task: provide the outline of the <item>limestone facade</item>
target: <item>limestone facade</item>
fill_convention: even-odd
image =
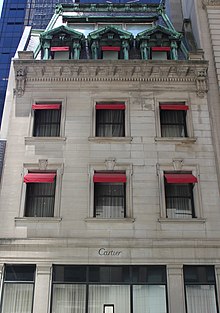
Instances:
[[[13,62],[14,71],[10,78],[13,83],[13,89],[6,107],[10,109],[6,154],[0,198],[0,264],[1,280],[3,285],[5,264],[32,264],[36,265],[33,313],[51,313],[51,285],[53,265],[166,265],[167,313],[186,313],[186,294],[184,290],[183,268],[188,265],[197,266],[213,266],[215,271],[216,287],[216,299],[220,304],[220,212],[216,139],[213,135],[212,128],[213,124],[210,103],[208,75],[208,62],[191,53],[189,60],[170,61],[146,60],[34,60],[31,52],[22,52]],[[114,219],[110,218],[103,219],[93,218],[94,192],[93,176],[95,171],[108,171],[112,169],[125,172],[127,177],[126,196],[126,217]],[[25,205],[26,185],[23,178],[28,172],[55,171],[57,176],[54,212],[54,217],[25,217]],[[166,213],[164,177],[165,172],[177,172],[193,173],[198,182],[194,191],[195,218],[167,218]],[[97,102],[125,102],[125,137],[95,137],[95,107]],[[34,116],[32,103],[58,102],[62,104],[60,137],[33,137]],[[160,103],[186,103],[189,108],[187,115],[188,137],[161,137]]]

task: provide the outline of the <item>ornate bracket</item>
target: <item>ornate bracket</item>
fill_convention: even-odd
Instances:
[[[207,69],[205,68],[200,68],[202,69],[197,69],[196,74],[196,83],[197,95],[201,98],[203,98],[208,91],[207,76]]]
[[[24,93],[25,89],[26,79],[26,72],[24,68],[21,68],[17,70],[16,73],[15,80],[16,78],[16,84],[15,93],[18,97],[22,97]]]

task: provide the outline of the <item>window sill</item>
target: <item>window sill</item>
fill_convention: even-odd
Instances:
[[[40,142],[62,142],[66,141],[66,137],[25,137],[25,143],[26,145],[33,144]]]
[[[92,142],[99,143],[129,143],[131,142],[133,138],[131,137],[88,137],[88,140]]]
[[[15,222],[16,226],[25,226],[32,223],[58,223],[62,221],[62,218],[56,217],[15,217]]]
[[[157,142],[166,143],[192,143],[196,142],[197,138],[195,137],[155,137],[155,141]]]
[[[103,218],[104,219],[100,218],[88,218],[84,219],[85,222],[100,223],[134,223],[135,219],[133,218],[126,218],[122,219],[124,218],[113,219]]]
[[[202,224],[206,222],[206,219],[202,218],[197,218],[185,219],[175,218],[177,219],[173,218],[159,218],[158,221],[160,223],[182,223],[180,224],[185,223],[195,223]]]

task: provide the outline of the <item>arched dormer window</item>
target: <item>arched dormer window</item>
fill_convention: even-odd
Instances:
[[[133,36],[130,32],[126,31],[114,26],[106,26],[108,27],[101,28],[93,32],[88,35],[88,40],[91,51],[92,57],[94,59],[129,59],[129,53],[130,47],[133,41]]]
[[[167,60],[167,59],[178,60],[178,49],[180,45],[182,35],[179,33],[167,28],[160,25],[157,25],[138,34],[136,38],[137,46],[140,50],[142,59]]]
[[[80,59],[80,53],[84,39],[85,38],[83,34],[76,31],[69,27],[63,25],[59,27],[48,31],[41,34],[40,39],[41,40],[42,54],[43,59]]]

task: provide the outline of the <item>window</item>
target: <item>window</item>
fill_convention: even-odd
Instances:
[[[190,173],[180,173],[176,172],[166,173],[166,171],[164,175],[165,179],[165,188],[166,210],[166,218],[181,218],[186,219],[191,218],[195,218],[194,201],[193,192],[194,184],[197,183],[197,178]]]
[[[120,47],[112,46],[103,46],[101,47],[102,55],[101,54],[102,58],[103,59],[112,60],[116,60],[120,58]]]
[[[126,176],[125,172],[113,172],[107,171],[109,172],[95,172],[93,177],[94,185],[94,217],[99,218],[122,218],[126,217]]]
[[[125,104],[123,103],[118,103],[112,102],[110,103],[97,103],[96,106],[96,137],[124,137],[125,135]]]
[[[20,313],[25,313],[23,312],[32,313],[33,299],[34,286],[35,266],[33,265],[5,265],[4,280],[3,290],[3,294],[1,306],[1,313],[13,313],[11,312]]]
[[[102,313],[112,313],[114,312],[127,313],[133,312],[138,313],[149,312],[167,313],[166,288],[166,270],[165,266],[115,266],[94,265],[88,266],[70,265],[66,266],[60,265],[53,266],[52,295],[52,313],[58,312],[67,313],[71,311],[75,313],[94,313],[98,312]]]
[[[56,137],[60,136],[60,132],[61,110],[61,104],[45,104],[39,103],[41,104],[34,104],[33,103],[32,108],[34,111],[34,117],[33,136],[36,137]]]
[[[170,59],[170,49],[171,51],[170,47],[152,47],[151,50],[151,59],[156,60],[165,60]]]
[[[186,118],[187,112],[189,108],[185,103],[160,103],[160,118],[161,136],[164,137],[186,137],[188,136],[187,131]]]
[[[55,46],[50,48],[51,56],[52,59],[56,59],[61,60],[70,59],[70,50],[69,46],[59,46],[55,47]]]
[[[217,313],[216,289],[214,267],[212,266],[184,266],[184,275],[185,289],[186,305],[187,313],[192,313],[196,312],[205,313]]]
[[[25,217],[53,217],[54,215],[55,194],[56,184],[56,172],[28,172],[28,174],[24,176],[24,181],[27,186],[26,190],[25,213],[24,212]]]

